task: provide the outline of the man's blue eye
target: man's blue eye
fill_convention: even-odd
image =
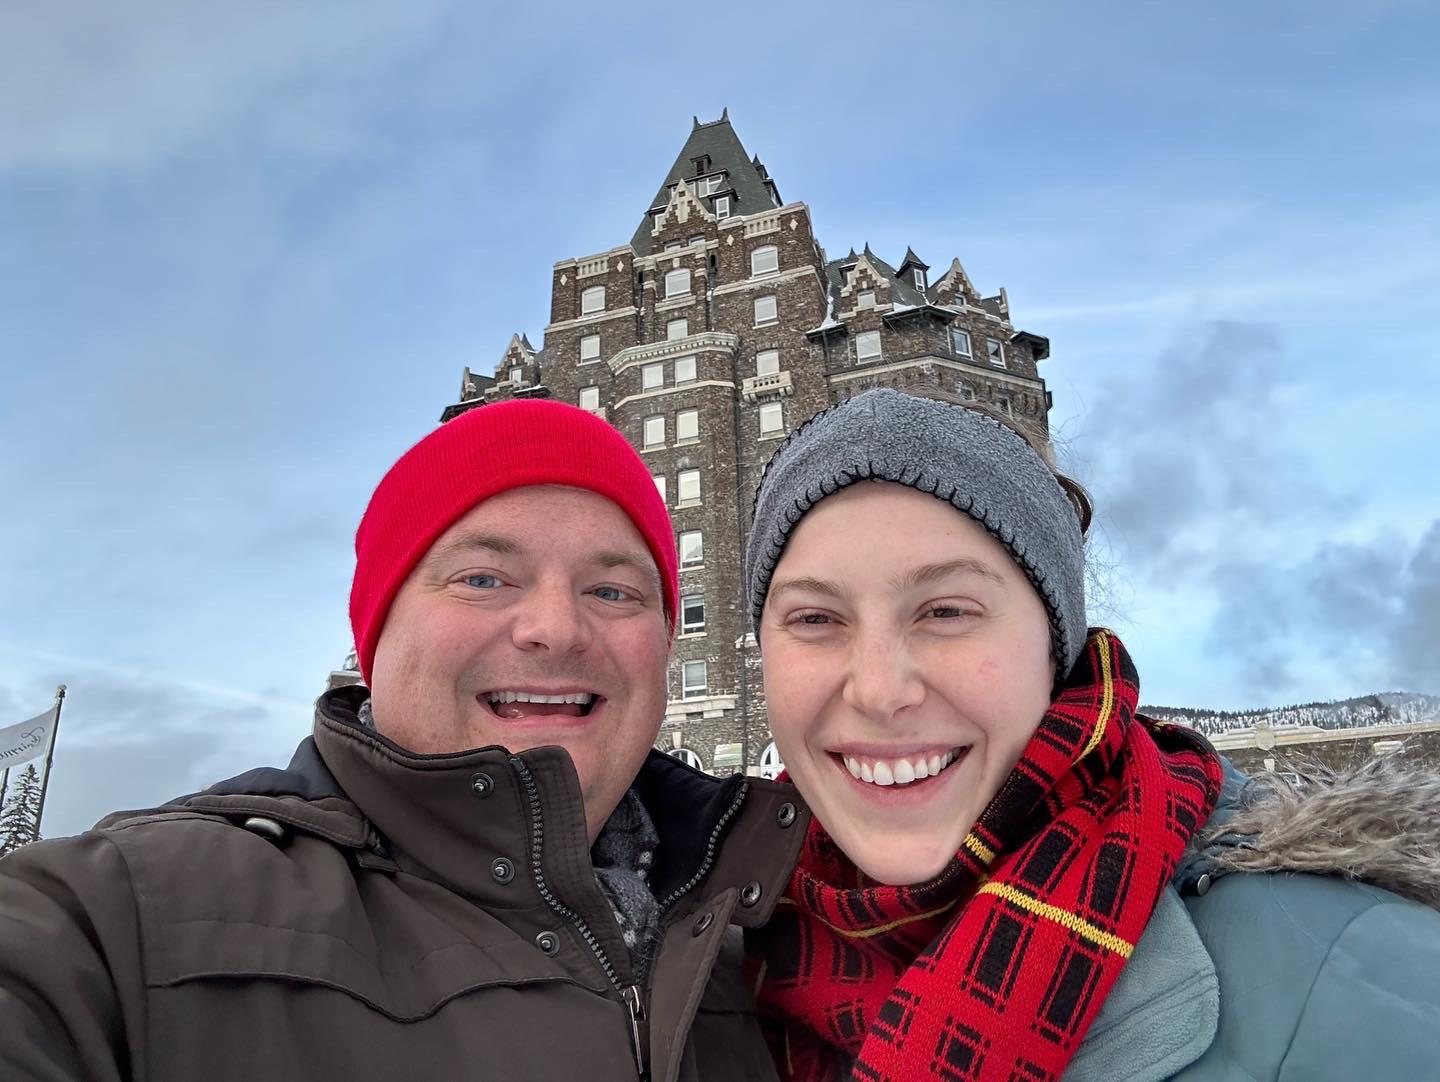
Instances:
[[[619,588],[611,586],[602,586],[597,588],[592,592],[602,600],[611,601],[621,601],[627,598],[627,593]]]
[[[467,575],[463,580],[466,585],[479,589],[489,589],[500,585],[500,581],[497,576],[486,574]]]

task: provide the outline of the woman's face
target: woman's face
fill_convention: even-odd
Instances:
[[[797,526],[776,569],[762,615],[762,651],[770,727],[789,774],[833,839],[868,878],[891,885],[925,882],[943,869],[1011,770],[1049,705],[1054,676],[1049,619],[1039,596],[1003,547],[973,520],[932,496],[885,482],[861,482],[821,501]]]

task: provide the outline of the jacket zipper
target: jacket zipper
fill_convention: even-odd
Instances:
[[[542,898],[549,907],[572,925],[592,952],[605,975],[625,1006],[630,1024],[630,1036],[638,1077],[644,1079],[648,1077],[648,1042],[643,1024],[646,1020],[642,995],[638,985],[623,985],[612,963],[591,929],[580,915],[560,901],[550,889],[544,877],[542,861],[543,843],[543,818],[537,783],[527,764],[519,756],[511,755],[510,761],[520,776],[526,792],[531,818],[531,846],[530,859],[532,876]]]

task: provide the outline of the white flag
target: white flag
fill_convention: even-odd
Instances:
[[[49,710],[29,720],[10,727],[0,728],[0,771],[18,766],[44,755],[49,745],[56,720],[56,709],[53,705]]]

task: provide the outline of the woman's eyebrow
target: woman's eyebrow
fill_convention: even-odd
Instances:
[[[928,585],[957,574],[975,575],[1004,588],[1007,584],[1002,575],[984,562],[971,558],[961,558],[954,560],[925,565],[911,570],[892,579],[892,586],[897,592],[923,585]]]
[[[772,584],[768,594],[773,597],[788,591],[812,593],[838,598],[843,597],[845,592],[840,585],[835,582],[808,576],[782,579]]]

